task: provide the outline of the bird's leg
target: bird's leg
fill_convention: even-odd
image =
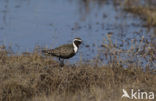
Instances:
[[[64,59],[62,59],[61,63],[61,67],[65,66],[64,65]]]
[[[61,60],[61,58],[59,58],[61,68],[62,67],[64,66],[64,59]]]
[[[61,61],[60,57],[59,56],[59,61]]]

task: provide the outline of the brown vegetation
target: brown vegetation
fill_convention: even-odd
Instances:
[[[134,65],[130,66],[130,64],[128,68],[123,68],[122,65],[116,64],[111,64],[99,66],[98,65],[82,64],[72,65],[67,63],[63,68],[59,67],[59,64],[54,60],[50,58],[41,56],[42,55],[36,52],[32,53],[24,53],[19,55],[17,54],[9,54],[6,50],[1,48],[0,55],[0,100],[3,101],[127,101],[130,99],[121,99],[122,91],[123,88],[128,90],[132,88],[135,89],[140,89],[146,91],[152,91],[156,93],[156,75],[155,71],[148,68],[145,70],[139,67],[135,67]]]
[[[156,26],[156,5],[152,3],[152,1],[155,2],[154,0],[145,0],[144,3],[145,3],[143,6],[142,2],[141,4],[142,0],[132,0],[134,1],[130,0],[125,0],[124,6],[124,10],[140,16],[143,20],[144,19],[147,24],[145,25],[149,27],[154,26]]]

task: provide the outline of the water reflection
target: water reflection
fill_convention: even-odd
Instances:
[[[124,50],[125,49],[131,46],[131,39],[135,39],[140,40],[142,35],[149,39],[150,39],[147,29],[141,26],[142,23],[140,19],[128,13],[123,12],[120,8],[120,6],[113,6],[119,2],[114,2],[107,0],[92,0],[94,1],[86,0],[45,0],[47,1],[39,0],[0,0],[0,23],[1,21],[0,30],[0,38],[1,44],[5,44],[7,46],[12,46],[14,51],[22,52],[25,51],[32,51],[36,45],[43,47],[53,48],[62,44],[71,42],[73,38],[77,37],[81,37],[84,41],[85,45],[81,47],[79,54],[71,60],[78,61],[80,55],[84,57],[82,58],[87,60],[93,58],[97,55],[99,49],[103,43],[103,41],[106,36],[108,32],[112,32],[112,36],[113,42],[118,44],[118,46],[122,46]],[[126,39],[126,41],[123,45],[123,43]]]

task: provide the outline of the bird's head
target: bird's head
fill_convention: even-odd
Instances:
[[[79,49],[79,47],[82,42],[81,38],[74,38],[73,43],[74,45],[75,43],[76,47],[78,47]]]

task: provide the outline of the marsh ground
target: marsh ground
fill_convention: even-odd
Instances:
[[[39,53],[34,53],[18,55],[9,55],[5,52],[0,52],[0,100],[3,101],[133,101],[126,98],[121,99],[122,93],[123,95],[122,89],[126,89],[128,91],[133,88],[134,90],[141,89],[141,91],[153,92],[156,93],[156,71],[149,68],[143,69],[140,67],[136,67],[133,65],[129,65],[127,69],[118,64],[114,63],[103,66],[94,65],[78,63],[76,65],[66,64],[62,69],[59,65],[58,62],[50,58],[41,56]]]

